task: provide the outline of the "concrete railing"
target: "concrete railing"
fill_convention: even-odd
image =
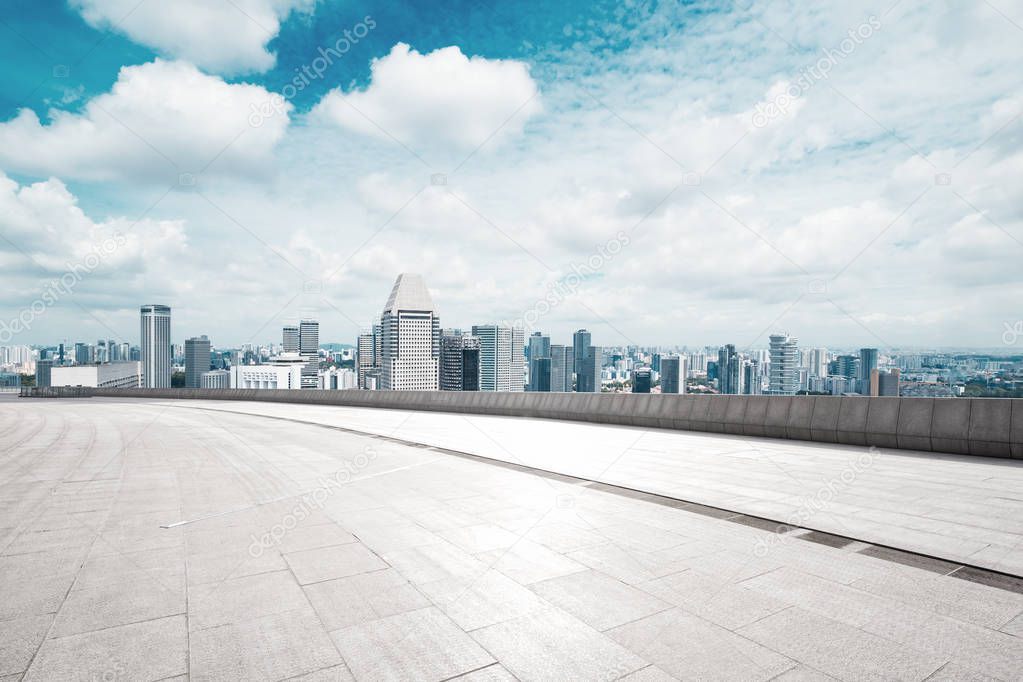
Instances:
[[[108,397],[245,400],[530,417],[813,441],[998,457],[1023,458],[1023,399],[947,399],[876,397],[701,395],[454,392],[417,392],[332,390],[170,389],[56,387],[23,389],[22,397]]]

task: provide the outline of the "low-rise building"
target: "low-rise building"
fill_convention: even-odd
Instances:
[[[141,362],[133,361],[85,365],[53,367],[51,371],[50,386],[75,386],[105,388],[135,388],[141,385]]]

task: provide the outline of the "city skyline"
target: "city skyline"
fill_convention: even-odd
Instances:
[[[6,266],[0,325],[26,327],[4,342],[42,343],[66,337],[130,339],[139,300],[162,301],[176,310],[177,341],[202,332],[231,346],[266,340],[283,319],[317,318],[322,338],[350,340],[377,314],[378,294],[396,271],[421,271],[449,320],[535,321],[528,327],[561,337],[586,327],[613,344],[762,344],[772,329],[789,329],[811,344],[896,347],[997,348],[1022,319],[1014,304],[1023,292],[1020,178],[1018,27],[986,5],[927,8],[908,3],[804,13],[793,23],[782,5],[643,6],[621,18],[612,5],[571,3],[520,14],[482,6],[457,6],[425,27],[417,12],[383,8],[370,16],[333,3],[281,3],[266,22],[268,44],[244,32],[218,31],[217,49],[191,30],[186,5],[168,12],[162,22],[182,36],[172,44],[132,20],[121,26],[100,0],[77,4],[38,2],[8,24],[15,35],[3,46],[9,88],[0,97],[0,253]],[[199,22],[212,30],[238,13],[230,5]],[[983,36],[989,50],[964,50],[971,36]],[[877,73],[911,74],[892,88]],[[85,61],[76,47],[105,39]],[[951,83],[960,83],[955,107],[944,106]],[[507,35],[481,29],[496,22],[510,27]],[[351,118],[348,103],[377,124]]]

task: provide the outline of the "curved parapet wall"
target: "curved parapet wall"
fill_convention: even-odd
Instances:
[[[179,399],[245,400],[545,418],[653,428],[662,428],[892,448],[1023,459],[1023,399],[940,399],[877,397],[614,394],[563,393],[409,392],[341,390],[172,389],[53,387],[22,389],[22,397],[101,397]]]

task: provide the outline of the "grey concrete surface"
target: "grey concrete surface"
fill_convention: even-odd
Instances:
[[[465,413],[583,421],[649,428],[663,428],[860,445],[994,457],[1023,457],[1023,399],[943,399],[871,397],[619,394],[435,392],[307,391],[224,389],[89,389],[62,387],[23,390],[27,397],[86,396],[264,401]]]
[[[860,553],[861,542],[833,547],[578,482],[328,428],[343,425],[426,442],[450,438],[509,462],[528,451],[533,461],[557,456],[595,476],[603,470],[640,486],[670,479],[692,491],[707,484],[736,503],[756,493],[765,504],[831,477],[861,449],[745,438],[521,419],[265,403],[219,403],[212,412],[208,401],[0,400],[0,677],[30,680],[520,679],[527,680],[1017,679],[1023,664],[1023,595],[927,569]],[[1019,470],[1012,461],[894,453],[873,463],[881,477],[860,476],[817,513],[876,518],[871,498],[914,507],[912,517],[929,530],[967,520],[987,546],[1019,520]]]

